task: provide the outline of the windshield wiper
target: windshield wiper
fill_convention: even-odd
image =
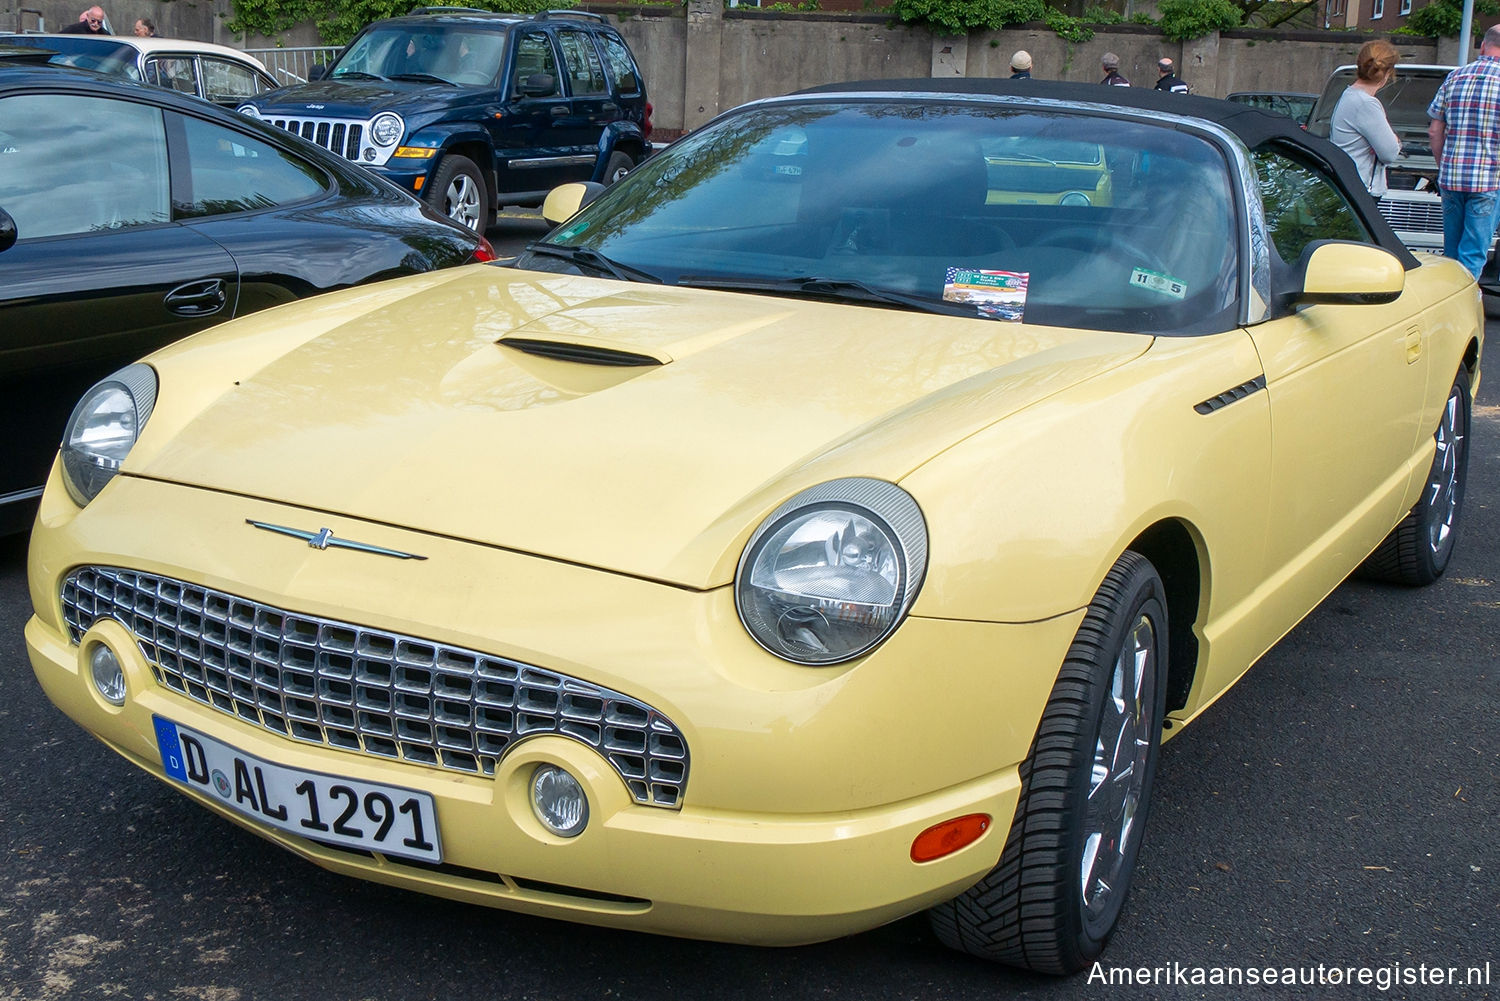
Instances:
[[[330,75],[331,79],[371,79],[385,81],[387,78],[371,73],[360,71],[345,71]]]
[[[720,290],[802,295],[845,302],[866,303],[895,306],[938,314],[971,317],[976,315],[973,305],[935,300],[921,296],[872,287],[856,280],[807,276],[779,279],[746,279],[705,275],[685,275],[678,278],[677,285]]]
[[[449,86],[457,86],[453,82],[438,76],[426,73],[405,73],[394,75],[388,79],[393,80],[402,80],[436,82]]]
[[[535,254],[560,258],[575,264],[601,272],[618,280],[661,284],[662,278],[647,271],[617,262],[589,248],[564,246],[545,242],[538,242],[527,245],[526,250]]]

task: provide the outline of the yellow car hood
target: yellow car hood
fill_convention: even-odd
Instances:
[[[130,456],[127,472],[387,523],[692,587],[712,587],[730,580],[744,540],[767,512],[800,488],[838,476],[861,475],[897,480],[951,444],[1004,416],[1143,353],[1150,337],[1048,328],[746,294],[651,286],[480,267],[397,294],[395,282],[343,312],[313,301],[253,317],[152,358],[162,375],[162,405],[169,407],[177,383],[188,398],[216,379],[223,383],[191,414],[160,417],[173,433]],[[226,373],[226,356],[245,370]]]

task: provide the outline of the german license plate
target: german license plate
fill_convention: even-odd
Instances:
[[[285,767],[247,754],[221,742],[156,715],[153,720],[164,769],[172,779],[206,793],[237,812],[284,831],[321,842],[436,863],[442,859],[433,797],[428,793]]]

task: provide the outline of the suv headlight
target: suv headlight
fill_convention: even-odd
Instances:
[[[93,386],[78,403],[68,421],[60,452],[63,479],[70,495],[79,506],[87,506],[113,477],[137,440],[154,407],[158,384],[156,373],[149,365],[137,363],[126,367]]]
[[[261,116],[257,108],[252,104],[247,103],[239,106],[236,110],[239,113],[253,119],[260,120]]]
[[[795,663],[812,666],[832,665],[858,657],[884,641],[899,625],[914,600],[925,573],[927,558],[927,530],[921,511],[909,494],[890,482],[863,478],[834,480],[803,491],[774,511],[753,534],[741,559],[735,581],[736,604],[742,623],[755,641],[774,655]]]
[[[386,112],[378,115],[371,121],[370,132],[371,137],[376,144],[383,147],[395,145],[400,139],[404,132],[404,122],[399,116],[391,112]]]

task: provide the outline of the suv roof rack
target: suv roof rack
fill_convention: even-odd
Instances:
[[[597,20],[602,23],[607,23],[607,19],[602,15],[592,12],[577,10],[548,10],[533,15],[532,20],[545,20],[555,17],[573,17]]]
[[[465,13],[480,14],[488,14],[494,12],[477,8],[457,6],[419,6],[413,8],[408,15]]]

